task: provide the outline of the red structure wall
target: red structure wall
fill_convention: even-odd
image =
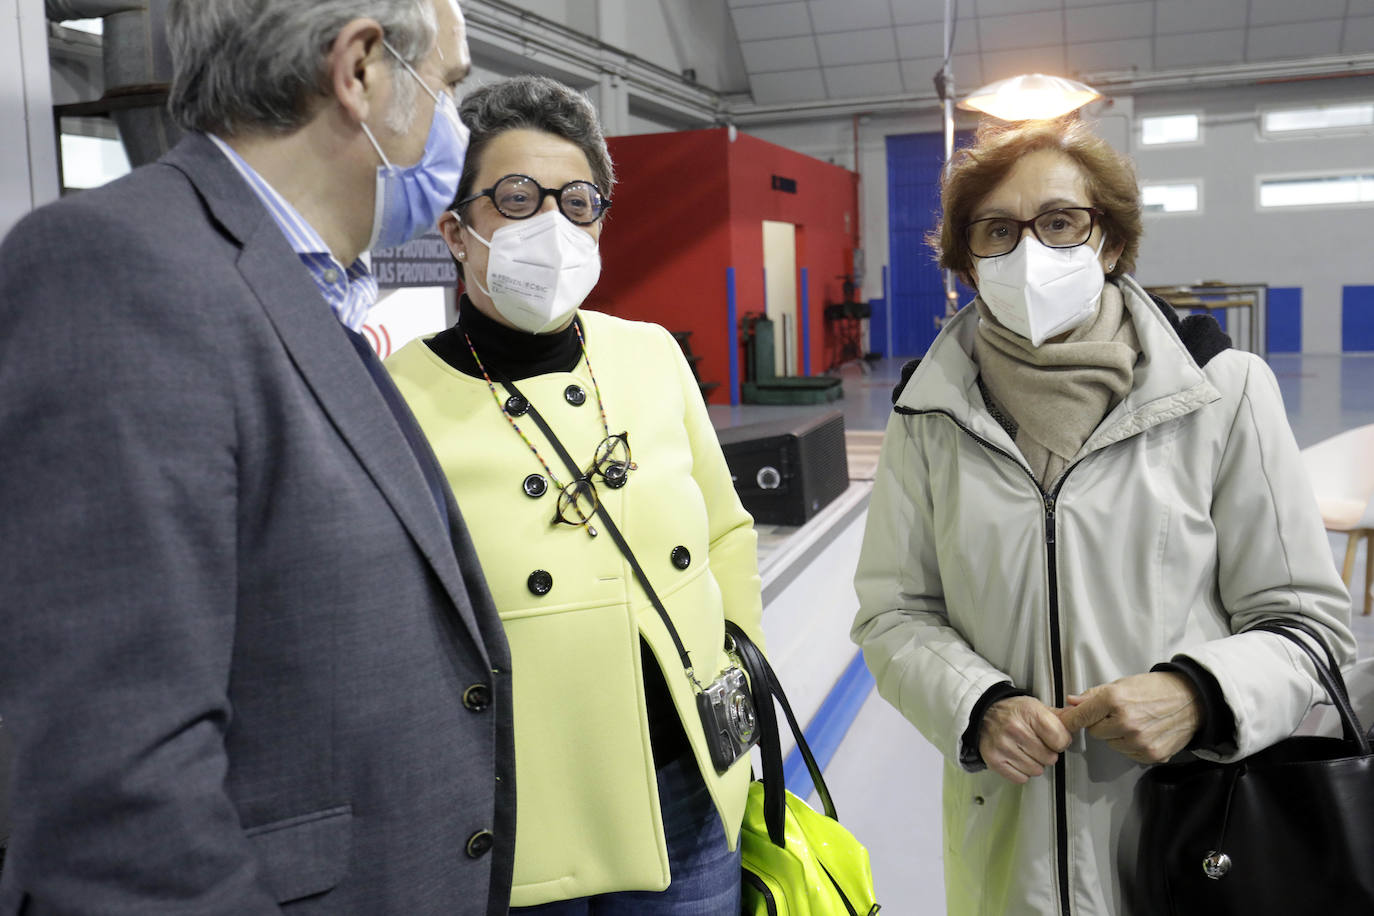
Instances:
[[[737,314],[764,311],[762,220],[774,220],[796,224],[798,271],[807,270],[807,301],[798,305],[798,317],[805,315],[808,334],[798,325],[795,352],[803,356],[803,372],[818,373],[827,368],[828,341],[823,316],[824,304],[842,301],[842,277],[852,272],[852,254],[858,243],[857,176],[852,172],[744,134],[731,141],[726,127],[707,130],[610,138],[609,144],[619,177],[608,222],[602,236],[603,277],[586,305],[624,317],[653,321],[673,331],[692,331],[690,343],[701,379],[722,383],[709,395],[712,403],[729,403],[739,395],[729,390],[731,350],[738,352],[737,329],[730,323],[726,268],[735,268]],[[795,194],[772,189],[774,175],[795,180]],[[809,336],[809,365],[802,345]]]

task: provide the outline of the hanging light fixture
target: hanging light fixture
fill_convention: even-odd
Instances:
[[[991,83],[976,90],[957,104],[961,109],[981,112],[1003,120],[1012,121],[1055,118],[1073,111],[1101,97],[1100,93],[1081,82],[1061,77],[1036,73],[1007,78]]]

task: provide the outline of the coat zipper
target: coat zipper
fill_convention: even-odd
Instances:
[[[1044,508],[1049,613],[1051,636],[1051,661],[1054,699],[1056,706],[1062,708],[1065,702],[1064,678],[1058,594],[1056,524],[1056,502],[1068,475],[1078,464],[1068,466],[1056,482],[1052,493],[1046,493],[1026,466],[1009,452],[975,433],[945,410],[907,410],[899,411],[911,415],[943,415],[965,434],[988,450],[1006,458],[1024,472],[1041,498]],[[1068,807],[1066,770],[1067,758],[1062,756],[1054,768],[1056,816],[1057,880],[1061,916],[1072,916],[1069,888],[1067,811]]]

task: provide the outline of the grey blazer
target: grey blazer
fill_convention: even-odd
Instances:
[[[445,530],[418,463],[364,364],[269,214],[209,139],[191,135],[159,162],[101,189],[72,196],[26,217],[0,247],[0,715],[14,745],[10,850],[0,882],[0,913],[237,916],[266,913],[477,916],[505,913],[513,853],[514,785],[509,653],[466,530],[445,486],[451,530]]]

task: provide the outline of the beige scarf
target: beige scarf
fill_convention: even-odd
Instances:
[[[1048,487],[1060,475],[1107,414],[1130,391],[1140,344],[1117,285],[1105,284],[1094,319],[1070,332],[1061,342],[1045,341],[1039,348],[999,324],[981,299],[975,300],[980,319],[973,352],[982,379],[996,406],[1018,425],[1015,442],[1043,487]]]

